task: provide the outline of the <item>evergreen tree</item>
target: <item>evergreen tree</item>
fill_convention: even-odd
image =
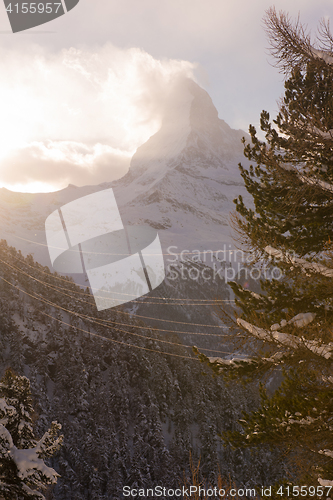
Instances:
[[[332,373],[333,345],[332,330],[333,306],[333,40],[328,23],[321,23],[315,43],[299,21],[293,23],[286,14],[269,9],[265,21],[273,55],[286,77],[284,97],[280,103],[278,115],[272,124],[266,110],[261,113],[261,129],[265,135],[265,140],[260,140],[254,127],[250,126],[251,144],[245,144],[244,155],[254,164],[247,169],[240,167],[247,190],[253,197],[254,209],[246,207],[241,196],[236,201],[235,228],[261,273],[261,294],[254,293],[235,283],[231,284],[241,313],[237,323],[247,334],[260,340],[254,356],[231,360],[205,359],[215,370],[228,376],[254,379],[283,370],[285,379],[279,389],[270,398],[262,385],[260,409],[239,420],[243,430],[224,433],[225,438],[235,446],[252,446],[264,443],[277,447],[296,464],[293,474],[318,480],[320,485],[333,486],[333,378]]]
[[[51,428],[45,433],[41,439],[37,440],[34,434],[32,417],[33,413],[32,400],[29,381],[26,377],[17,375],[8,368],[0,384],[0,498],[6,500],[37,499],[41,500],[46,497],[38,490],[43,490],[49,485],[56,484],[58,474],[44,463],[44,459],[51,457],[61,445],[63,437],[58,435],[61,427],[57,422],[52,422]]]

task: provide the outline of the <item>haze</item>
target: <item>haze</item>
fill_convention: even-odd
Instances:
[[[283,92],[282,75],[270,65],[262,19],[268,4],[265,0],[251,2],[245,0],[229,3],[221,0],[143,1],[125,0],[121,2],[82,0],[70,13],[46,25],[27,32],[12,35],[4,8],[0,8],[0,63],[1,69],[0,92],[0,186],[22,191],[49,191],[59,189],[70,183],[78,185],[94,184],[119,178],[127,171],[131,157],[138,146],[146,141],[159,128],[170,90],[177,79],[184,76],[192,78],[209,92],[222,118],[232,127],[247,130],[249,123],[258,126],[260,111],[265,108],[274,115],[277,109],[276,101]],[[331,15],[331,4],[327,1],[295,1],[292,6],[285,0],[275,1],[276,8],[286,10],[294,17],[300,12],[302,21],[314,30],[320,18]]]

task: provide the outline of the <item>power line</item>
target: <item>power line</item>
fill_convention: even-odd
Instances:
[[[36,300],[38,300],[48,305],[61,310],[78,317],[90,320],[93,323],[98,324],[101,326],[105,326],[100,323],[94,318],[90,316],[82,315],[81,314],[71,310],[69,310],[50,301],[48,299],[42,298],[37,293],[37,297],[29,293],[17,286],[6,280],[5,278],[1,277],[2,280],[11,286],[15,288],[24,294],[27,295]],[[192,349],[193,346],[171,342],[160,339],[145,336],[131,332],[116,328],[117,331],[130,335],[142,338],[146,340],[150,340],[180,347],[183,347]],[[214,352],[224,354],[230,354],[230,351],[218,351],[218,350],[202,348],[201,350],[204,351]],[[80,329],[80,328],[75,326],[69,325],[80,330],[90,333],[89,331]],[[57,321],[63,322],[62,321],[52,317],[54,319]],[[135,328],[136,324],[131,327]],[[44,314],[41,310],[40,312]]]
[[[214,328],[229,328],[226,326],[214,325],[197,323],[183,322],[169,319],[161,318],[156,318],[148,316],[140,315],[135,313],[131,313],[124,311],[117,310],[117,313],[129,316],[134,316],[141,319],[145,319],[157,321],[164,323],[169,323],[186,325],[193,326],[205,327]],[[65,282],[76,287],[78,286],[73,282],[71,282],[67,279],[59,277],[52,273],[44,271],[35,266],[31,266],[31,265],[15,256],[11,255],[15,259],[36,270],[39,272],[51,277]],[[73,290],[73,293],[86,295],[90,297],[90,295],[85,293],[81,290],[79,291]],[[37,281],[39,281],[47,286],[48,286],[45,282],[41,281],[27,273],[26,274]],[[52,287],[64,290],[63,289],[69,290],[68,289],[54,285]],[[147,302],[137,301],[141,304],[147,304]],[[18,268],[16,269],[20,272],[25,272]],[[4,262],[6,265],[10,265],[8,263]],[[205,334],[208,335],[215,335],[213,334]],[[172,305],[177,305],[176,303]],[[187,303],[183,305],[188,305]],[[14,266],[11,267],[15,268]],[[86,303],[90,304],[89,302]]]
[[[13,269],[14,269],[35,281],[42,284],[42,285],[52,289],[58,291],[59,287],[53,286],[52,285],[42,281],[20,269],[0,259],[0,262]],[[223,336],[230,336],[228,335],[212,334],[204,332],[197,332],[179,331],[149,327],[149,329],[161,332],[182,333],[193,335],[202,335],[222,337]],[[133,326],[124,323],[120,323],[110,320],[102,319],[102,318],[98,320],[108,324],[124,326]],[[74,299],[88,305],[93,306],[93,304],[80,298],[75,297]],[[73,298],[70,294],[61,291],[60,294],[68,297]],[[148,327],[138,325],[137,328],[146,329]],[[81,315],[87,318],[91,318],[91,316]],[[62,287],[61,286],[61,290],[68,290]]]
[[[186,301],[185,300],[197,301],[192,304],[179,304],[182,305],[215,305],[219,303],[232,303],[236,302],[232,299],[203,299],[183,298],[163,297],[153,296],[148,297],[158,300]],[[53,276],[56,279],[58,279],[67,283],[70,283],[68,279],[66,279],[56,276],[52,273],[47,273],[41,269],[37,269],[38,271],[49,276]],[[29,266],[31,268],[36,269],[34,266],[32,266],[24,261],[18,258],[13,256],[17,260],[18,260],[24,264]],[[126,293],[118,292],[118,295],[132,296],[136,297],[136,295]],[[75,293],[86,295],[90,297],[90,295],[80,290],[81,291],[75,291]],[[145,301],[145,304],[160,305],[160,303],[149,302]],[[165,305],[178,305],[173,303],[162,303]],[[142,301],[133,299],[131,302],[137,302],[142,303]],[[98,289],[92,288],[96,291]],[[199,303],[203,301],[203,304]],[[210,326],[208,325],[202,325],[205,326]]]
[[[206,253],[212,254],[220,252],[226,253],[228,250],[218,250],[214,251],[210,250],[202,250],[204,251],[197,250],[192,252],[183,250],[181,252],[163,253],[160,254],[165,256],[170,255],[198,255],[198,253],[203,254],[208,254]],[[58,247],[39,242],[18,236],[18,235],[6,232],[11,236],[18,239],[31,243],[35,245],[41,246],[49,248],[53,248],[65,251],[69,250],[68,248],[65,249],[61,247]],[[118,253],[100,252],[91,252],[87,251],[85,252],[91,255],[103,255],[116,256],[114,255],[123,256],[129,256],[133,254],[127,253],[122,253],[116,252]],[[232,254],[238,252],[239,250],[230,248],[228,252]],[[79,253],[79,251],[72,248],[70,251],[74,253]],[[147,254],[150,255],[156,255],[154,254]],[[223,260],[222,262],[227,262]]]

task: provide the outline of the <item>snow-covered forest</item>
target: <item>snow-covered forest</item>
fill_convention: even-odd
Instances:
[[[236,420],[242,410],[249,410],[256,401],[256,394],[233,387],[226,388],[219,378],[212,378],[209,370],[204,377],[202,366],[194,355],[187,354],[181,346],[167,346],[159,342],[159,335],[120,311],[106,310],[102,319],[97,320],[92,297],[72,282],[52,273],[45,267],[35,263],[31,257],[26,258],[2,241],[0,248],[1,295],[1,335],[0,364],[2,371],[9,366],[17,373],[26,375],[30,380],[34,407],[37,414],[35,432],[40,438],[54,420],[61,424],[64,437],[63,446],[49,463],[60,475],[54,494],[57,499],[100,499],[119,498],[123,485],[152,486],[163,483],[176,487],[183,478],[183,473],[189,470],[189,454],[191,450],[195,461],[201,456],[201,474],[207,481],[214,482],[220,469],[227,478],[230,474],[241,482],[260,482],[267,478],[276,479],[272,457],[269,452],[259,453],[252,457],[246,452],[223,448],[218,433],[235,429]],[[176,334],[171,341],[177,342]]]

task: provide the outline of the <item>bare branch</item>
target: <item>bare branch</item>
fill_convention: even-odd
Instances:
[[[333,38],[327,21],[322,20],[318,31],[317,46],[311,43],[311,35],[306,26],[301,24],[299,15],[295,22],[290,19],[289,15],[282,11],[276,12],[275,7],[272,7],[265,12],[264,23],[266,27],[266,31],[270,44],[270,52],[276,61],[276,67],[280,68],[281,72],[288,75],[297,67],[303,70],[310,61],[321,61],[329,65],[333,64]]]
[[[270,53],[277,61],[276,66],[280,68],[283,73],[290,73],[297,66],[302,67],[313,57],[310,36],[306,29],[300,22],[299,16],[294,24],[286,13],[282,11],[278,14],[273,6],[265,12],[264,22],[266,27],[266,31],[270,44]]]
[[[318,30],[318,38],[320,41],[322,50],[333,53],[333,36],[330,30],[330,25],[329,20],[322,19],[320,22]]]

